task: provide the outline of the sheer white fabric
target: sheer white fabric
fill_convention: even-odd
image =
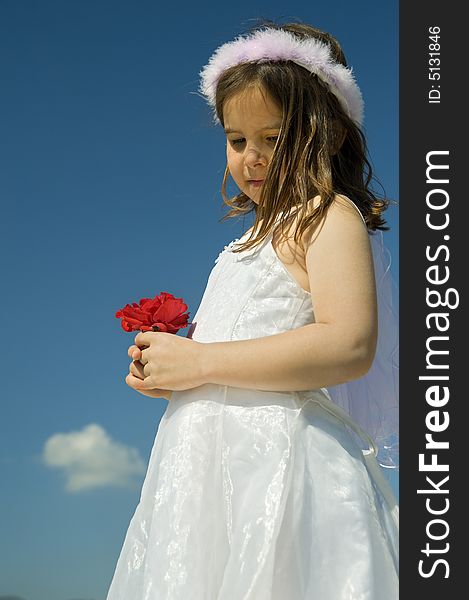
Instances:
[[[326,388],[304,392],[269,392],[208,384],[187,391],[174,392],[158,428],[138,506],[129,526],[106,600],[307,600],[398,600],[398,507],[372,452],[363,453],[356,434],[372,447],[371,440],[330,397]],[[217,259],[189,334],[196,340],[206,342],[254,338],[279,333],[314,322],[311,295],[300,287],[276,255],[269,236],[259,248],[236,254],[231,251],[236,240],[227,246]]]
[[[378,309],[378,338],[377,347],[372,367],[364,377],[328,389],[331,400],[351,416],[352,420],[371,436],[375,445],[375,450],[380,465],[387,468],[399,468],[399,308],[398,289],[391,273],[391,256],[389,250],[385,247],[382,232],[378,230],[373,232],[368,232],[372,251],[376,285]],[[363,217],[355,204],[346,198],[359,213],[364,223]]]

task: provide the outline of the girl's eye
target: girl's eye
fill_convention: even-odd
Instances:
[[[244,142],[244,139],[233,139],[235,140],[231,140],[230,143],[234,146],[238,145]]]
[[[238,138],[236,139],[229,140],[231,145],[234,147],[238,147],[246,142],[244,138]],[[269,136],[267,137],[266,138],[267,142],[271,144],[276,144],[278,139],[278,136]]]

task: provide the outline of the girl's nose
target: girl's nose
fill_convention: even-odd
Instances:
[[[265,156],[255,148],[249,148],[246,152],[245,161],[247,166],[251,167],[260,166],[266,166],[267,160]]]

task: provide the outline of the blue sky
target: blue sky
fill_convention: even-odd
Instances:
[[[224,213],[219,190],[225,162],[222,131],[211,124],[210,111],[196,93],[200,69],[217,46],[247,29],[255,18],[264,17],[284,22],[298,18],[333,33],[341,42],[365,98],[365,128],[375,171],[390,198],[398,200],[398,63],[397,2],[349,1],[256,2],[241,0],[220,8],[220,3],[166,3],[114,0],[58,1],[4,0],[0,1],[0,72],[2,95],[0,117],[0,171],[2,292],[1,395],[0,464],[2,490],[0,500],[0,595],[15,595],[28,600],[104,599],[129,521],[135,509],[157,426],[168,403],[139,396],[123,382],[130,363],[126,352],[134,336],[123,332],[113,313],[127,302],[166,290],[186,299],[194,316],[216,256],[229,241],[241,235],[251,222],[218,222]],[[394,206],[385,214],[392,231],[384,235],[393,258],[392,272],[398,278],[398,209]],[[100,458],[91,470],[91,456]]]

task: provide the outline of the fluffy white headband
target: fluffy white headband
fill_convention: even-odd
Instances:
[[[200,72],[201,82],[199,90],[206,98],[211,107],[215,109],[216,85],[224,70],[241,63],[288,60],[292,61],[314,73],[329,86],[332,93],[337,97],[345,111],[359,126],[363,119],[363,99],[359,88],[355,81],[352,70],[336,62],[331,55],[329,46],[313,38],[300,39],[293,34],[287,31],[268,28],[246,36],[239,36],[234,41],[226,43],[219,47],[211,57],[207,65]]]

